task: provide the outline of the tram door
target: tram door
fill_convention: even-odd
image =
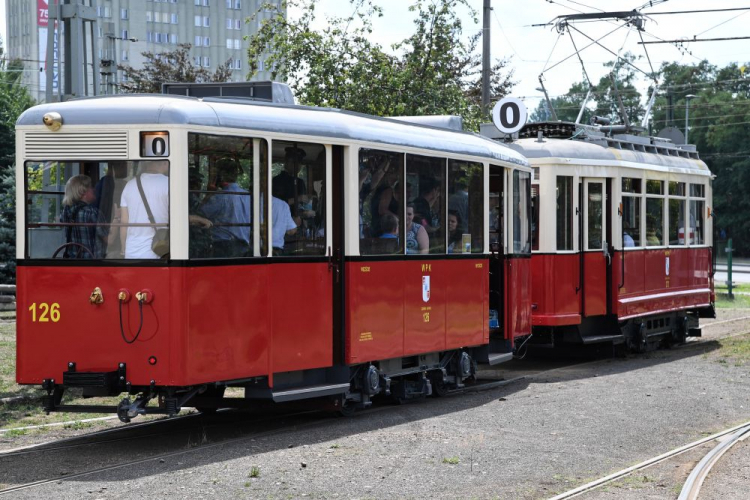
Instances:
[[[606,179],[583,179],[582,199],[583,217],[581,217],[583,285],[583,313],[585,317],[607,314],[607,273],[611,263],[606,237],[607,233],[606,186]]]

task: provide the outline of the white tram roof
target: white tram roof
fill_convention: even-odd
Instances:
[[[140,94],[85,98],[59,103],[47,103],[30,108],[21,115],[16,123],[18,127],[42,125],[42,117],[49,112],[59,112],[63,120],[63,130],[68,126],[115,125],[139,125],[151,127],[159,125],[186,125],[220,127],[354,141],[378,143],[388,146],[416,148],[438,151],[450,154],[481,157],[527,167],[529,163],[522,154],[488,138],[469,132],[461,132],[389,118],[382,118],[338,109],[313,107],[223,98],[199,98],[154,94],[146,95]]]
[[[707,165],[700,159],[616,148],[578,140],[547,138],[541,140],[528,138],[518,140],[506,145],[524,155],[534,166],[541,159],[562,159],[568,164],[580,164],[584,165],[601,164],[648,170],[678,170],[683,172],[701,175],[711,175]]]

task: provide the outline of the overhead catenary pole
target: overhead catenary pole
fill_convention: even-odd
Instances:
[[[489,113],[490,95],[490,28],[491,0],[484,0],[483,13],[483,48],[482,71],[482,99],[481,104],[483,114],[487,115]]]

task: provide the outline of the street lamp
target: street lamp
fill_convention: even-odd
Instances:
[[[690,99],[695,98],[698,96],[691,94],[689,94],[685,96],[686,103],[685,118],[685,144],[689,144],[688,137],[688,132],[689,106]]]

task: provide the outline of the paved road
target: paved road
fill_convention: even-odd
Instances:
[[[282,433],[252,436],[216,446],[211,432],[185,442],[152,436],[152,445],[180,454],[65,481],[69,460],[90,461],[91,467],[99,466],[102,454],[121,460],[138,453],[143,444],[120,442],[98,447],[96,453],[84,448],[41,456],[36,464],[27,462],[23,471],[14,470],[11,463],[0,463],[0,470],[24,473],[24,480],[54,477],[61,480],[33,489],[14,492],[13,498],[53,497],[62,499],[155,497],[160,498],[303,498],[546,498],[696,440],[709,434],[750,419],[750,377],[745,362],[725,357],[719,342],[710,338],[718,331],[750,331],[748,320],[735,324],[722,324],[706,331],[702,342],[639,356],[574,363],[491,390],[425,400],[400,406],[385,406],[349,419],[337,418],[290,423]],[[651,472],[622,481],[619,485],[587,494],[586,498],[674,498],[700,452],[668,466],[657,480]],[[544,360],[523,360],[503,365],[493,376],[509,379],[520,373],[531,373],[529,365],[544,364]],[[748,315],[750,311],[722,311],[719,319]],[[5,472],[0,481],[12,486],[15,481]],[[750,492],[750,481],[745,480],[735,487]],[[237,432],[238,424],[226,423],[227,432]],[[721,499],[744,498],[725,494]]]

